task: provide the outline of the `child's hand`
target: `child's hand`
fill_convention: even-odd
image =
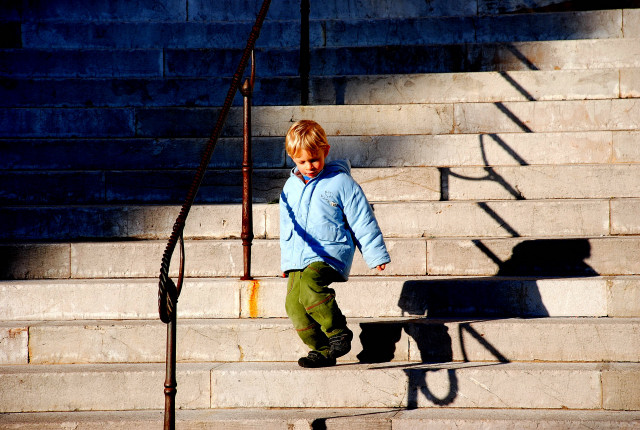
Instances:
[[[381,271],[385,270],[386,266],[386,264],[383,264],[376,266],[376,269],[379,271]]]

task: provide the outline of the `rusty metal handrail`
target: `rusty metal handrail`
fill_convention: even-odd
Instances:
[[[243,97],[243,160],[242,164],[243,182],[242,215],[242,228],[241,235],[243,250],[243,262],[244,274],[240,280],[252,280],[251,273],[251,247],[254,236],[253,231],[252,202],[252,176],[253,168],[251,154],[251,107],[255,78],[255,59],[252,51],[251,64],[251,71],[250,78],[246,79],[240,91]]]
[[[167,367],[165,383],[165,407],[164,430],[175,430],[175,400],[177,383],[175,379],[177,303],[181,291],[184,274],[184,250],[183,233],[187,217],[199,189],[216,144],[226,120],[236,93],[254,47],[270,5],[270,0],[264,0],[248,39],[238,66],[234,75],[228,92],[214,128],[208,141],[200,162],[179,214],[175,222],[163,255],[160,269],[158,298],[159,314],[161,321],[167,324]],[[177,286],[169,276],[170,261],[179,239],[181,246],[181,261]]]
[[[309,22],[310,10],[310,0],[301,0],[300,15],[301,15],[300,32],[300,38],[299,55],[300,61],[299,65],[300,87],[301,105],[309,105],[310,67],[310,37],[309,32],[310,26]]]

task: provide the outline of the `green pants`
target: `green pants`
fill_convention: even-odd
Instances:
[[[346,327],[346,320],[336,302],[334,289],[329,288],[330,283],[343,280],[337,271],[324,262],[316,262],[311,264],[303,270],[289,272],[288,287],[286,299],[286,311],[298,334],[304,343],[312,349],[326,355],[329,350],[329,337],[342,333]]]

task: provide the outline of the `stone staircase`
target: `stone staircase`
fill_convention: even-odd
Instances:
[[[274,1],[257,47],[258,76],[253,114],[254,200],[253,281],[242,281],[241,212],[241,111],[238,97],[186,225],[186,281],[179,305],[177,428],[300,429],[351,428],[631,429],[640,427],[640,262],[640,180],[640,3],[614,0],[604,9],[591,2],[527,1],[330,1],[311,5],[311,105],[300,106],[298,67],[299,2]],[[199,0],[139,0],[135,2],[8,2],[0,7],[0,259],[0,429],[144,429],[161,427],[166,329],[157,317],[157,278],[163,250],[259,6],[258,1],[212,3]],[[285,280],[279,278],[278,195],[292,163],[284,155],[283,136],[292,122],[303,117],[318,120],[330,136],[333,158],[349,158],[384,231],[393,262],[384,273],[373,273],[358,256],[349,283],[336,285],[338,300],[355,333],[354,350],[329,369],[300,369],[295,362],[305,352],[284,313]]]

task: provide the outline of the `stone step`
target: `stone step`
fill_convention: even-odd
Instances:
[[[240,409],[196,410],[176,410],[176,426],[181,429],[190,430],[210,429],[215,430],[253,430],[257,429],[272,430],[292,429],[297,430],[310,430],[323,426],[334,428],[389,430],[395,429],[406,430],[420,428],[436,428],[444,430],[469,430],[483,428],[505,430],[526,429],[547,430],[588,428],[595,430],[633,430],[640,424],[640,414],[635,411],[599,411],[488,409],[458,409],[452,408],[403,410],[383,408],[351,408],[275,409],[244,408]],[[99,430],[106,428],[117,430],[160,428],[163,424],[164,410],[144,411],[90,412],[12,413],[0,415],[0,425],[8,429],[35,430],[67,430],[70,425],[83,430]]]
[[[397,361],[436,362],[458,361],[539,362],[640,362],[637,353],[640,343],[636,335],[640,329],[640,318],[564,318],[473,320],[372,318],[348,320],[354,335],[352,351],[338,361],[386,362]],[[1,323],[0,365],[27,365],[90,363],[134,363],[161,362],[165,360],[166,326],[158,320],[115,321],[77,320],[69,322]],[[180,318],[178,328],[177,361],[182,362],[256,362],[295,361],[309,350],[299,341],[289,319],[236,319],[192,320]],[[29,337],[25,343],[23,332]]]
[[[310,75],[315,76],[403,74],[506,71],[640,68],[638,35],[634,38],[600,39],[440,45],[394,45],[363,47],[339,47],[313,48],[310,53]],[[234,74],[241,55],[241,49],[55,49],[0,49],[0,76],[15,78],[182,78],[229,77]],[[256,64],[260,65],[260,76],[299,76],[299,48],[256,48]]]
[[[425,275],[448,276],[604,276],[640,274],[640,265],[633,257],[640,249],[640,238],[635,236],[606,237],[522,238],[425,238],[419,239],[387,238],[386,244],[392,260],[384,273],[369,269],[358,252],[351,271],[352,276],[378,275],[395,276],[420,276]],[[0,253],[3,263],[0,267],[0,279],[48,279],[145,278],[157,276],[167,241],[150,240],[142,241],[47,243],[0,243]],[[244,274],[241,240],[190,240],[185,242],[186,264],[185,277],[239,277]],[[279,276],[280,249],[278,240],[254,240],[252,248],[252,275],[259,277]],[[172,260],[170,275],[176,277],[179,265],[179,252],[174,252]]]
[[[451,73],[346,76],[340,77],[314,77],[310,84],[310,101],[314,104],[342,105],[412,103],[437,103],[535,101],[581,99],[609,99],[633,97],[637,92],[639,76],[637,68],[611,70],[602,69],[588,70],[552,70]],[[25,103],[29,97],[22,97]]]
[[[496,277],[354,277],[346,283],[333,283],[341,310],[350,318],[393,318],[414,317],[445,318],[477,317],[492,318],[504,316],[511,317],[640,317],[640,278],[633,276],[607,277]],[[158,320],[157,298],[158,281],[156,277],[146,279],[22,280],[0,282],[0,291],[3,299],[0,303],[2,319],[23,328],[32,321],[111,320]],[[178,312],[180,319],[287,318],[284,307],[287,280],[282,278],[258,278],[252,281],[242,281],[237,278],[186,278]],[[7,333],[4,338],[15,338],[18,345],[29,340],[24,329]]]
[[[386,238],[455,237],[493,238],[502,237],[528,237],[603,236],[636,233],[640,230],[640,225],[634,220],[640,206],[640,198],[610,200],[606,199],[474,201],[427,201],[372,203],[381,230]],[[34,240],[60,241],[80,239],[168,239],[181,206],[132,206],[5,206],[0,214],[0,224],[6,226],[0,237],[4,242]],[[184,233],[185,239],[236,239],[242,236],[242,206],[238,204],[227,205],[196,205],[191,209]],[[256,204],[253,208],[253,234],[256,239],[279,238],[279,205]]]
[[[43,412],[140,410],[163,409],[164,401],[163,387],[165,378],[165,363],[153,364],[64,365],[12,366],[0,366],[0,380],[4,388],[0,393],[0,412]],[[177,370],[177,379],[180,385],[176,402],[177,408],[194,409],[210,408],[210,370],[217,364],[207,363],[181,364]]]
[[[313,77],[310,83],[310,104],[378,104],[491,102],[602,99],[630,98],[636,95],[640,80],[640,68],[619,69],[447,73],[396,75]],[[112,107],[220,106],[231,82],[230,78],[124,79],[46,79],[19,79],[7,79],[7,84],[0,88],[0,103],[7,107],[86,107],[86,105]],[[300,103],[300,80],[296,77],[257,78],[252,99],[254,106],[277,105],[296,105]],[[238,92],[234,105],[242,105],[242,99]]]
[[[427,266],[429,275],[453,275],[466,276],[499,274],[504,276],[525,274],[542,276],[547,275],[571,276],[592,274],[609,275],[635,274],[639,268],[633,257],[639,244],[635,236],[611,238],[580,238],[563,240],[543,239],[484,239],[476,240],[442,239],[427,241]]]
[[[339,408],[343,407],[382,408],[428,408],[446,406],[454,408],[469,408],[587,409],[597,411],[640,410],[639,392],[640,365],[632,363],[566,363],[465,363],[426,364],[404,363],[364,365],[360,364],[346,364],[324,369],[302,369],[295,363],[184,363],[178,366],[177,377],[178,384],[177,407],[181,409],[281,407],[298,408]],[[162,409],[163,399],[164,363],[149,364],[0,366],[0,380],[5,388],[0,394],[0,412],[24,412]],[[324,386],[327,379],[343,381],[328,393]]]
[[[484,43],[457,45],[426,45],[379,47],[333,48],[314,49],[311,53],[311,74],[319,76],[342,75],[370,75],[389,74],[471,72],[493,71],[594,69],[617,67],[623,68],[638,67],[638,41],[631,38],[609,39],[497,43]],[[187,63],[171,71],[178,76],[192,76],[187,67],[193,67],[205,60],[204,54],[192,51],[178,56]],[[207,70],[206,74],[215,73],[215,70]]]
[[[354,168],[369,167],[431,167],[512,166],[578,164],[639,163],[640,159],[637,142],[640,138],[640,131],[594,131],[588,132],[472,134],[345,136],[330,135],[329,140],[332,146],[328,159],[348,159]],[[172,138],[168,139],[141,138],[113,139],[19,139],[0,139],[0,171],[55,171],[76,170],[85,171],[104,170],[119,171],[142,170],[196,170],[207,139]],[[253,165],[257,169],[293,167],[291,160],[285,156],[283,136],[252,138]],[[221,138],[216,145],[209,168],[213,170],[225,168],[238,169],[242,167],[242,138]],[[110,157],[100,156],[108,152]]]
[[[183,21],[187,19],[198,22],[217,21],[254,21],[262,0],[252,0],[239,3],[231,1],[216,3],[197,1],[190,2],[188,16],[184,2],[175,0],[164,0],[160,9],[155,1],[144,0],[134,6],[126,3],[111,6],[99,5],[91,5],[80,10],[67,4],[30,5],[26,7],[21,3],[4,4],[2,10],[8,20],[41,21],[139,21]],[[328,1],[320,7],[312,7],[310,17],[326,19],[370,17],[377,18],[419,16],[426,15],[443,16],[476,14],[477,4],[464,0],[436,0],[427,5],[413,4],[399,5],[389,0],[373,2],[358,2],[351,1]],[[299,19],[300,7],[298,0],[287,0],[273,3],[269,10],[268,17],[272,19]],[[491,13],[492,6],[483,6],[485,13]]]
[[[498,16],[493,15],[450,16],[442,17],[413,15],[409,17],[362,18],[312,19],[309,24],[310,47],[448,44],[505,42],[543,40],[622,38],[632,32],[633,17],[638,13],[636,9],[588,11],[506,15]],[[238,22],[224,20],[216,22],[69,22],[51,22],[25,23],[22,28],[23,39],[22,46],[26,48],[59,48],[72,49],[95,48],[142,49],[165,48],[244,48],[254,22],[248,21]],[[271,47],[283,47],[298,48],[300,41],[300,19],[293,19],[289,21],[266,19],[255,46],[260,48]]]
[[[370,202],[407,202],[411,201],[484,202],[496,200],[601,199],[634,199],[640,197],[638,185],[639,164],[588,165],[477,167],[438,168],[434,167],[413,167],[354,169],[351,174],[361,186]],[[194,171],[180,170],[154,171],[34,171],[0,172],[0,180],[4,187],[0,192],[0,201],[5,207],[23,205],[63,206],[70,205],[107,205],[118,206],[127,205],[148,207],[152,204],[181,205],[194,178]],[[240,169],[228,170],[211,169],[205,174],[195,201],[196,205],[240,203],[242,199],[242,174]],[[289,169],[255,169],[253,175],[253,203],[277,204],[283,186],[290,174]],[[114,229],[112,225],[104,225],[99,227],[106,232]],[[532,202],[523,204],[545,204]],[[388,190],[395,190],[392,196]]]
[[[467,363],[408,365],[399,364],[365,365],[344,365],[320,370],[302,369],[293,363],[229,363],[213,368],[211,378],[212,391],[211,404],[213,408],[244,407],[397,407],[422,408],[446,406],[451,407],[495,408],[639,410],[637,381],[640,374],[640,364],[583,364],[515,363],[496,364],[471,362]],[[340,380],[331,391],[326,388],[326,380]]]
[[[532,1],[526,0],[509,0],[505,1],[485,0],[478,1],[478,12],[485,14],[531,13],[540,13],[554,11],[569,11],[590,10],[594,8],[600,9],[619,8],[633,8],[637,6],[637,2],[633,0],[615,0],[607,5],[596,4],[587,2],[580,2],[557,0],[536,0]]]
[[[611,100],[536,101],[528,102],[431,104],[339,106],[309,106],[255,107],[252,111],[252,130],[255,136],[284,136],[293,121],[304,118],[317,120],[329,135],[358,136],[398,135],[505,133],[579,132],[594,131],[632,131],[640,128],[637,112],[640,108],[636,99],[615,99]],[[139,137],[207,137],[217,115],[217,109],[193,109],[185,108],[145,109],[136,110],[136,131]],[[234,136],[242,136],[241,109],[232,109],[224,134]],[[55,109],[27,109],[34,114],[45,116],[56,111]],[[5,137],[11,137],[11,129],[5,131]]]
[[[573,132],[602,131],[632,131],[640,129],[640,103],[635,99],[610,99],[606,100],[583,100],[483,103],[323,106],[257,106],[252,109],[252,132],[255,137],[284,136],[293,121],[306,118],[317,120],[329,135],[357,136],[471,134]],[[0,108],[0,138],[7,138],[123,138],[208,137],[217,119],[219,108],[101,108],[79,109],[41,108]],[[232,108],[223,132],[224,136],[242,136],[242,108]]]
[[[456,45],[415,45],[403,46],[314,48],[310,54],[310,75],[315,76],[403,74],[506,71],[632,68],[640,67],[638,40],[632,38],[612,39],[498,43],[483,43]],[[165,76],[173,77],[229,76],[234,72],[219,62],[214,62],[212,58],[226,58],[233,55],[223,53],[218,50],[184,50],[166,50]],[[279,65],[276,76],[297,76],[298,51],[274,50],[264,54],[270,58],[266,70],[260,74],[270,76],[268,65]],[[55,67],[57,63],[49,65],[53,71],[46,74],[44,67],[38,76],[65,76],[66,71]],[[10,70],[13,76],[26,75],[27,71],[20,68],[19,64]],[[38,58],[35,51],[33,57]],[[86,55],[92,55],[90,50]]]
[[[91,22],[108,21],[141,22],[156,21],[165,22],[190,20],[197,22],[220,21],[253,21],[262,3],[258,0],[253,0],[240,3],[228,2],[215,3],[199,1],[191,1],[187,12],[183,2],[175,0],[164,0],[160,9],[154,1],[144,0],[134,6],[127,3],[106,6],[101,4],[91,5],[80,9],[68,4],[41,4],[25,6],[19,2],[6,4],[2,6],[3,17],[8,20],[29,22],[68,21]],[[310,10],[310,19],[397,18],[406,18],[418,16],[452,16],[487,15],[555,11],[575,11],[628,8],[637,7],[637,3],[632,0],[616,0],[606,4],[577,2],[561,2],[557,0],[514,0],[498,2],[491,0],[470,1],[466,0],[437,0],[424,4],[420,2],[410,2],[399,4],[391,0],[365,2],[353,0],[347,1],[327,1],[320,7],[312,4]],[[299,19],[299,3],[295,0],[288,0],[272,3],[267,16],[270,19]]]

